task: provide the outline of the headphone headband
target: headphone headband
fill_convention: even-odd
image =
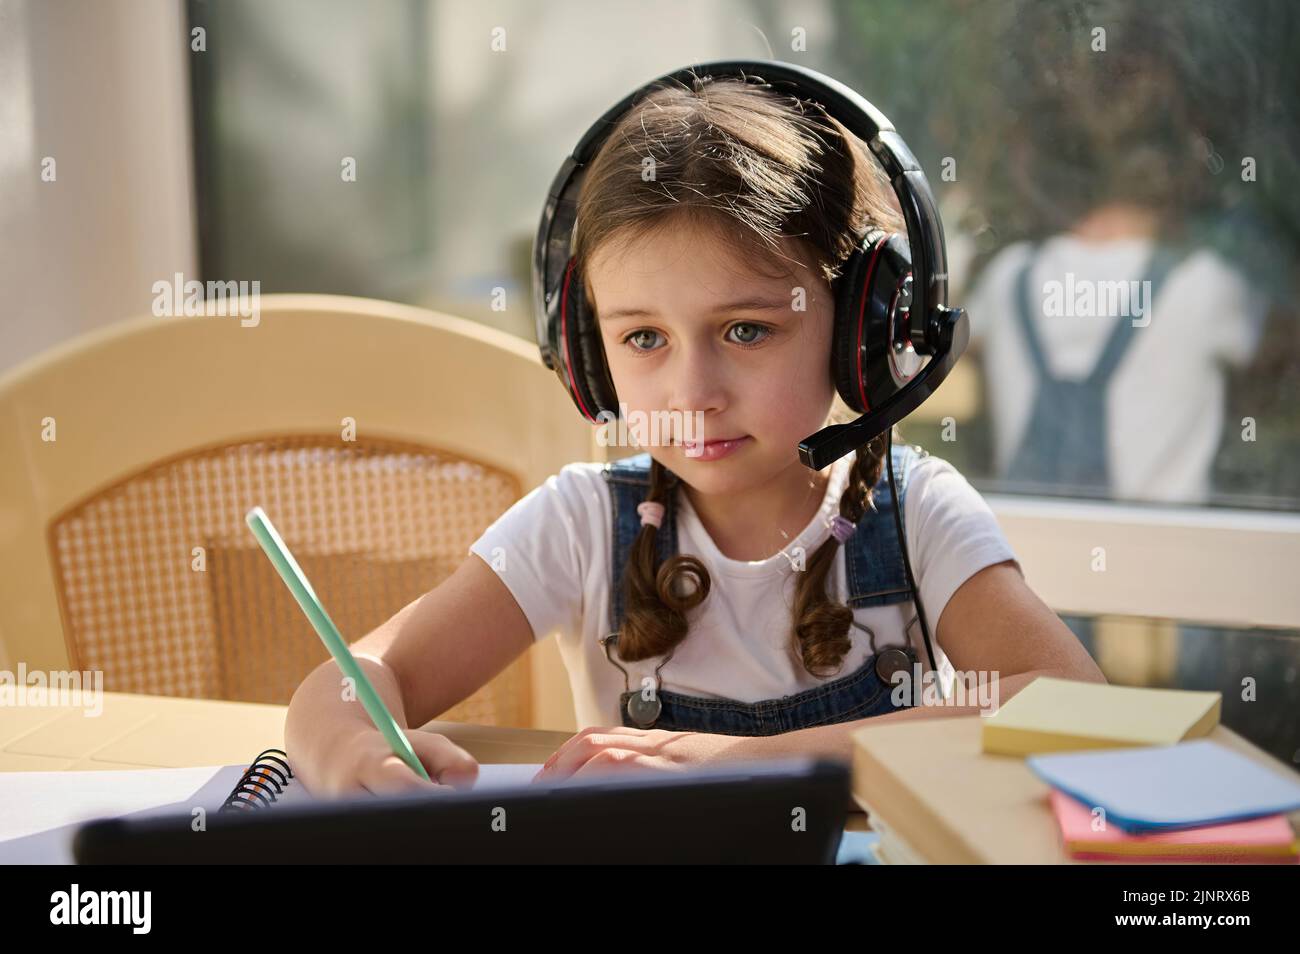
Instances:
[[[909,318],[915,350],[932,358],[901,391],[851,424],[829,426],[800,443],[800,456],[804,464],[817,471],[883,432],[925,400],[941,382],[964,349],[968,335],[964,311],[947,308],[947,262],[943,231],[929,185],[914,155],[886,117],[859,94],[834,79],[804,67],[777,61],[723,60],[684,67],[641,86],[612,106],[587,130],[571,154],[565,158],[549,190],[533,249],[533,284],[537,339],[545,365],[561,374],[572,374],[573,358],[559,353],[567,342],[561,323],[567,315],[564,304],[578,198],[587,166],[622,117],[645,95],[666,85],[692,86],[696,79],[726,77],[761,80],[777,92],[820,104],[830,116],[864,141],[889,178],[906,221],[914,302]],[[589,420],[595,416],[574,390],[575,400]]]

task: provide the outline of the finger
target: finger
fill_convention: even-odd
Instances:
[[[551,781],[567,778],[603,750],[614,748],[641,751],[649,744],[644,736],[636,736],[592,732],[574,738],[557,752],[534,780]]]
[[[570,779],[592,779],[609,775],[624,775],[629,772],[648,772],[655,768],[667,768],[673,766],[667,760],[629,749],[607,749],[593,756],[574,771]]]
[[[593,730],[601,734],[637,736],[645,737],[665,731],[660,729],[644,729],[636,727],[624,726],[619,725],[606,728],[601,728]]]
[[[432,779],[444,785],[449,785],[458,789],[468,789],[473,787],[479,774],[479,765],[472,755],[443,735],[416,730],[408,733],[413,750],[428,770]]]
[[[553,781],[565,777],[599,750],[599,745],[591,741],[603,733],[603,729],[596,727],[587,727],[563,743],[548,759],[532,781]]]
[[[366,790],[377,795],[393,794],[415,790],[437,788],[436,783],[424,780],[398,756],[391,754],[377,761],[368,760],[364,763],[359,781]]]
[[[593,733],[606,731],[599,727],[585,727],[561,744],[548,758],[531,781],[537,781],[557,763],[571,748],[575,743]]]

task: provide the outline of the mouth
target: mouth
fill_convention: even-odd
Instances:
[[[685,456],[689,459],[695,461],[713,461],[729,456],[752,441],[750,435],[741,435],[724,439],[706,441],[702,444],[697,441],[679,441],[674,444],[682,448]]]

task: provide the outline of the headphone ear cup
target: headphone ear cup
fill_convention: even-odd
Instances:
[[[864,397],[865,389],[859,369],[861,360],[861,338],[868,315],[863,311],[868,277],[878,245],[884,241],[884,233],[872,229],[845,262],[834,288],[835,313],[831,360],[831,371],[837,392],[848,407],[859,414],[868,410]]]
[[[586,303],[583,279],[573,260],[566,271],[565,286],[561,300],[561,325],[568,375],[569,391],[580,411],[591,423],[600,423],[596,416],[604,411],[616,416],[618,404],[612,381],[610,377],[598,326]]]
[[[850,408],[859,413],[866,413],[897,393],[907,382],[895,368],[895,345],[906,338],[907,330],[905,326],[894,327],[895,321],[904,320],[901,292],[911,271],[910,253],[906,235],[870,230],[846,263],[836,293],[836,335],[832,349],[834,378],[837,390]]]

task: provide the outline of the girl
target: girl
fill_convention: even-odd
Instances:
[[[974,707],[926,706],[891,690],[889,675],[923,659],[895,531],[882,436],[815,474],[798,461],[799,440],[851,412],[837,400],[829,363],[836,272],[867,228],[901,229],[880,171],[859,140],[820,109],[740,79],[707,79],[657,89],[624,117],[588,168],[578,207],[573,252],[620,402],[632,413],[677,412],[703,419],[705,445],[668,444],[611,465],[571,463],[519,501],[484,532],[454,575],[352,647],[396,717],[417,727],[471,694],[540,638],[557,633],[583,731],[561,746],[538,776],[554,780],[628,766],[671,770],[717,760],[809,755],[850,758],[850,734],[866,718],[892,720],[976,712]],[[951,464],[900,445],[893,457],[913,573],[934,632],[939,681],[951,688],[954,667],[991,672],[1002,700],[1039,675],[1101,681],[1101,673],[1066,626],[1026,586],[1012,552],[987,505]],[[290,704],[285,737],[296,770],[308,788],[329,793],[428,786],[390,751],[359,706],[340,700],[338,669],[328,661],[304,680]],[[438,784],[470,785],[478,770],[473,758],[443,736],[410,729],[411,744]]]

